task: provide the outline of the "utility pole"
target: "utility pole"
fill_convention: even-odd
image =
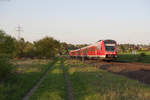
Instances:
[[[18,41],[20,38],[21,32],[23,31],[21,26],[19,24],[16,31],[18,32]]]

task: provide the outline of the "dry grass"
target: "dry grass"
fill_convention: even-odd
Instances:
[[[88,64],[84,64],[83,62],[73,60],[73,61],[70,60],[66,62],[66,64],[71,67],[68,67],[70,75],[75,96],[77,99],[78,100],[150,100],[150,87],[135,80],[132,80],[127,78],[123,76],[116,75],[106,71],[102,70],[97,67],[92,66]],[[76,65],[77,67],[74,66]],[[81,68],[80,66],[81,64]]]
[[[40,78],[50,65],[47,63],[51,60],[46,60],[32,59],[34,60],[30,59],[26,59],[24,60],[12,60],[12,62],[16,64],[16,71],[17,73],[13,76],[9,77],[11,78],[7,80],[7,81],[0,84],[0,100],[21,100],[24,95],[29,91],[29,89],[33,87]]]
[[[12,62],[18,65],[27,64],[38,64],[36,63],[41,64],[46,64],[50,61],[52,60],[49,59],[21,59],[17,60],[12,60]]]

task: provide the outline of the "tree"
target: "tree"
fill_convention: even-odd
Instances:
[[[24,45],[23,53],[24,57],[27,57],[32,58],[36,56],[36,52],[35,47],[33,44],[28,41],[26,42],[25,43],[25,47]]]
[[[4,31],[0,30],[0,81],[2,81],[6,79],[6,78],[12,74],[14,67],[12,63],[10,63],[10,61],[8,57],[9,56],[13,56],[13,55],[15,51],[15,39],[5,33]]]
[[[12,37],[6,34],[4,31],[0,30],[0,54],[4,54],[8,55],[13,56],[13,55],[15,51],[15,38]]]
[[[22,39],[16,41],[16,46],[15,50],[16,48],[15,53],[16,57],[20,57],[19,58],[24,56],[24,54],[25,42],[24,38],[20,38]]]
[[[68,44],[66,42],[62,42],[61,44],[60,42],[60,50],[59,51],[60,55],[65,55],[69,54],[68,48]]]
[[[120,47],[123,53],[124,52],[126,51],[126,50],[124,46],[125,45],[120,45]]]
[[[41,57],[50,58],[54,57],[59,54],[60,46],[60,42],[51,37],[46,37],[36,42],[34,42],[34,44],[36,48],[38,56],[41,58]]]

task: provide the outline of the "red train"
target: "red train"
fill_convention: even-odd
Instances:
[[[99,59],[112,60],[113,60],[117,58],[117,42],[114,40],[100,40],[100,41],[92,45],[87,46],[76,50],[71,50],[69,53],[72,58],[83,58],[92,59],[96,59],[94,58],[98,59],[101,58]]]

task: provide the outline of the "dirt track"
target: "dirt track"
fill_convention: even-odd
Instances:
[[[132,79],[138,80],[143,83],[150,84],[150,64],[138,63],[128,63],[112,62],[106,62],[102,61],[96,62],[95,61],[91,64],[93,64],[97,67],[101,69],[108,70],[106,71],[112,72],[116,74],[123,75],[128,77]]]
[[[75,97],[74,97],[71,83],[69,76],[66,69],[65,70],[64,64],[64,60],[60,63],[63,65],[61,65],[63,69],[64,76],[66,83],[67,88],[67,92],[68,100],[75,100]]]

